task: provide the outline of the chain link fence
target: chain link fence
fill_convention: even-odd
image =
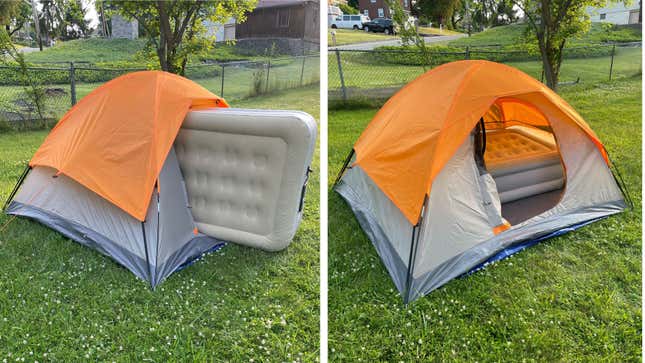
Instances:
[[[459,52],[440,52],[430,49],[425,53],[419,50],[394,50],[390,49],[362,50],[330,50],[328,62],[329,92],[329,100],[338,100],[388,98],[400,88],[427,71],[439,65],[454,61],[469,59],[488,60],[507,64],[517,68],[537,79],[544,82],[541,59],[539,54],[526,51],[504,51],[494,47],[468,47]],[[590,83],[634,76],[642,72],[641,60],[642,44],[638,43],[605,44],[564,49],[560,75],[560,84],[564,85],[580,83]]]
[[[144,70],[135,68],[125,69],[98,68],[89,63],[55,62],[41,63],[27,69],[26,77],[18,66],[0,66],[0,132],[4,129],[15,129],[20,130],[50,127],[55,124],[66,111],[97,87],[108,81],[130,72]],[[259,61],[244,61],[187,66],[184,75],[219,96],[226,98],[228,102],[281,90],[301,87],[319,82],[320,78],[319,65],[319,54],[282,58],[276,58]]]

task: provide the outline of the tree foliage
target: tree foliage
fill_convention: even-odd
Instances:
[[[39,17],[40,30],[44,38],[48,40],[59,38],[65,40],[76,39],[89,36],[93,29],[89,26],[89,21],[85,19],[87,12],[87,8],[83,6],[82,1],[72,0],[40,0],[41,6]]]
[[[90,21],[85,19],[87,12],[87,8],[83,6],[82,1],[71,0],[64,3],[63,13],[64,25],[61,32],[61,39],[65,40],[76,39],[89,36],[90,32],[93,30],[90,26]]]
[[[175,1],[171,2],[161,1],[128,1],[102,0],[107,5],[104,9],[116,12],[129,19],[136,19],[144,30],[149,43],[154,46],[161,70],[184,75],[185,66],[190,55],[202,50],[209,50],[213,45],[215,39],[206,36],[206,29],[203,22],[207,21],[223,24],[228,18],[233,17],[239,22],[243,22],[246,18],[246,13],[252,10],[255,5],[255,0],[209,0]]]
[[[34,108],[44,127],[48,127],[47,120],[44,113],[45,107],[45,94],[44,89],[29,70],[23,54],[17,50],[11,39],[8,31],[4,28],[0,27],[0,65],[15,67],[15,73],[23,87],[23,90],[29,102]],[[8,21],[6,17],[0,18],[0,22]]]
[[[62,27],[64,26],[63,2],[60,0],[40,0],[41,8],[39,16],[40,31],[44,39],[48,42],[51,40],[60,36]]]
[[[512,0],[463,0],[460,13],[470,12],[470,25],[474,31],[475,30],[480,31],[490,27],[505,25],[516,22],[519,18],[519,14],[518,10],[514,5]]]
[[[392,19],[397,29],[398,34],[404,46],[413,46],[419,50],[421,57],[421,61],[420,63],[425,71],[430,64],[430,52],[424,38],[417,31],[415,24],[411,23],[409,16],[401,4],[400,0],[385,0],[387,5],[389,8],[392,15]]]
[[[463,0],[420,0],[416,6],[418,7],[417,12],[424,17],[428,19],[438,27],[440,23],[444,27],[452,28],[453,25],[452,20],[455,13],[461,6]]]
[[[523,11],[529,24],[527,37],[535,39],[539,48],[546,82],[551,89],[556,90],[562,61],[563,50],[568,39],[588,31],[590,27],[590,19],[586,11],[586,7],[603,7],[612,2],[607,0],[513,0],[513,3]]]
[[[347,4],[341,4],[343,3],[339,4],[339,7],[343,14],[358,14],[359,12],[359,10]]]
[[[15,33],[23,28],[30,18],[31,14],[31,7],[23,0],[8,0],[4,1],[0,1],[0,23],[5,29],[10,38]]]
[[[359,8],[359,1],[357,0],[348,0],[347,3],[348,6],[353,8],[357,10],[358,12]]]

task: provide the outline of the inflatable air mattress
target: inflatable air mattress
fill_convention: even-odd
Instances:
[[[493,130],[486,133],[486,150],[484,155],[486,166],[496,183],[501,202],[504,203],[555,190],[562,188],[564,184],[564,174],[555,140],[552,134],[542,130],[519,126],[514,126],[501,130]]]
[[[199,232],[226,241],[270,251],[285,249],[293,238],[301,219],[305,190],[316,140],[316,123],[311,116],[302,112],[234,109],[215,109],[189,112],[183,124],[174,145],[185,182],[189,204]]]

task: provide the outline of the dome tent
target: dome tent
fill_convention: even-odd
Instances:
[[[514,252],[535,242],[621,211],[626,208],[625,197],[611,170],[607,152],[597,136],[575,110],[550,89],[531,77],[511,67],[487,61],[459,61],[440,66],[415,79],[394,95],[378,112],[356,142],[335,183],[335,189],[350,206],[362,228],[374,245],[394,282],[406,302],[412,301],[486,262]]]
[[[162,71],[142,71],[121,76],[97,88],[68,111],[52,130],[34,155],[7,202],[5,213],[36,220],[71,239],[105,254],[154,287],[172,273],[182,268],[204,253],[219,248],[227,241],[269,250],[283,249],[293,237],[301,216],[300,206],[315,141],[315,122],[307,115],[285,111],[243,110],[228,108],[226,101],[188,79]],[[299,140],[297,158],[291,157],[294,140]],[[278,166],[274,170],[257,166],[258,159],[269,166]],[[221,180],[234,181],[224,189]],[[289,129],[300,138],[285,133],[282,129]],[[276,208],[282,212],[274,218]]]

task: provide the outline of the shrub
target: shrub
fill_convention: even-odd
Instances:
[[[373,54],[364,54],[355,61],[366,63],[384,63],[405,65],[434,66],[449,62],[466,59],[466,58],[488,60],[498,62],[505,62],[539,60],[539,52],[536,46],[527,44],[503,45],[493,47],[473,47],[469,48],[439,45],[428,47],[429,59],[424,59],[423,53],[417,48],[412,46],[386,46],[376,48]],[[564,58],[590,58],[607,56],[611,54],[612,46],[600,44],[583,44],[564,49]]]

